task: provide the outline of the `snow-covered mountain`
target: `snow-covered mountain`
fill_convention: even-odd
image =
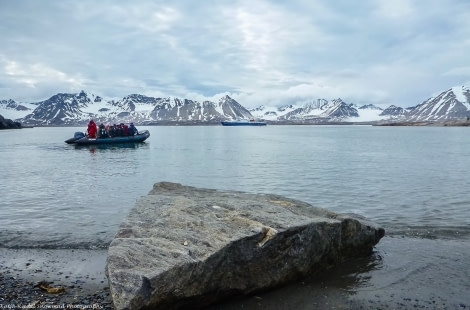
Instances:
[[[318,99],[300,106],[288,105],[281,107],[268,107],[262,106],[249,111],[235,100],[226,95],[216,103],[208,101],[200,102],[188,99],[172,98],[158,98],[135,94],[129,95],[119,100],[107,100],[99,96],[82,91],[74,94],[59,93],[44,101],[25,104],[18,104],[12,100],[6,100],[0,101],[0,113],[7,110],[6,116],[19,121],[25,125],[85,125],[92,117],[95,121],[104,123],[135,122],[141,124],[149,124],[159,122],[217,122],[222,120],[255,118],[275,122],[312,122],[345,121],[355,122],[374,121],[391,117],[386,115],[379,117],[383,109],[372,105],[363,106],[359,107],[353,104],[349,104],[339,99],[329,101],[325,99]]]
[[[382,111],[382,109],[373,105],[368,105],[359,107],[353,104],[346,103],[340,99],[337,99],[329,101],[325,99],[318,99],[300,106],[288,105],[288,106],[277,108],[272,106],[271,108],[263,106],[250,110],[251,114],[256,117],[268,120],[279,121],[288,121],[317,122],[338,121],[359,122],[363,122],[379,120],[385,117],[378,117]]]
[[[217,104],[209,101],[199,102],[187,99],[171,98],[157,98],[134,94],[127,96],[120,100],[107,100],[99,96],[81,91],[80,93],[70,94],[59,93],[44,101],[30,104],[33,108],[21,109],[24,115],[20,115],[17,104],[15,119],[26,125],[84,125],[92,118],[97,122],[111,123],[130,122],[142,123],[165,122],[216,122],[229,119],[244,118],[253,118],[250,112],[229,96],[222,97]],[[0,105],[0,112],[13,109],[15,104],[12,100],[3,100]]]
[[[156,121],[194,121],[199,122],[204,121],[209,122],[240,118],[248,118],[252,117],[249,111],[242,106],[236,101],[228,96],[221,98],[217,104],[209,101],[200,102],[187,99],[169,98],[157,98],[157,103],[147,118]]]
[[[31,113],[19,120],[21,123],[31,125],[71,125],[80,122],[85,122],[94,116],[95,109],[101,102],[101,97],[92,95],[90,96],[83,91],[78,94],[73,94],[59,93],[44,101],[37,103],[37,108]],[[93,103],[99,103],[96,105]]]
[[[82,91],[74,94],[60,93],[55,95],[44,101],[29,103],[20,103],[10,100],[0,100],[0,114],[7,118],[18,121],[25,125],[84,125],[92,118],[98,122],[108,123],[135,122],[139,124],[168,123],[178,122],[187,123],[216,123],[220,121],[241,118],[257,118],[272,122],[287,123],[363,122],[384,121],[427,121],[431,120],[440,121],[455,119],[461,119],[470,116],[470,91],[468,87],[463,86],[452,88],[413,107],[405,109],[393,105],[385,109],[370,104],[359,106],[352,103],[347,103],[340,99],[331,100],[317,99],[302,105],[288,105],[281,107],[260,106],[254,109],[248,110],[231,97],[225,96],[216,103],[209,101],[199,102],[191,99],[150,97],[138,94],[131,94],[119,100],[106,99],[102,97]]]
[[[391,105],[391,106],[383,110],[379,115],[379,117],[385,117],[401,119],[399,118],[405,118],[408,112],[408,111],[401,107],[398,107],[394,105]]]
[[[33,105],[34,104],[22,103],[18,103],[11,99],[7,100],[0,100],[0,115],[4,116],[7,119],[18,119],[23,117],[32,112],[37,106]]]
[[[451,88],[442,92],[437,97],[432,97],[420,104],[406,109],[392,105],[385,109],[370,104],[359,107],[353,104],[344,103],[341,99],[337,99],[330,101],[323,99],[319,99],[298,107],[290,105],[282,108],[270,108],[263,106],[249,111],[256,117],[271,120],[312,121],[337,121],[360,122],[385,121],[408,121],[412,122],[421,121],[439,121],[464,119],[470,116],[470,92],[469,88],[465,86]]]
[[[462,119],[470,116],[470,89],[464,85],[460,87],[453,87],[441,93],[437,96],[428,99],[422,103],[411,109],[407,116],[407,120],[412,121],[441,121],[458,119]]]
[[[293,105],[288,105],[280,107],[269,107],[263,105],[253,109],[250,109],[250,113],[256,118],[261,119],[272,121],[277,121],[279,117],[280,117],[296,109],[297,109],[297,107]]]

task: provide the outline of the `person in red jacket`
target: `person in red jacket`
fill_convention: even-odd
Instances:
[[[87,131],[90,138],[96,138],[97,130],[97,126],[93,119],[89,122]]]

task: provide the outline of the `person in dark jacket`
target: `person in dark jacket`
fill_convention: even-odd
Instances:
[[[124,130],[123,123],[119,123],[121,124],[117,125],[117,136],[124,136]]]
[[[129,127],[129,135],[133,136],[134,135],[138,134],[137,128],[135,127],[133,123],[131,123]]]
[[[116,137],[117,135],[117,131],[116,124],[113,124],[113,125],[109,127],[108,133],[109,137]]]
[[[108,134],[104,124],[102,123],[101,123],[98,128],[97,137],[100,138],[104,138],[108,137]]]

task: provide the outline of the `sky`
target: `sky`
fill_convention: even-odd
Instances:
[[[218,102],[221,97],[228,95],[247,108],[305,103],[320,98],[329,100],[338,98],[357,105],[372,104],[382,107],[393,105],[404,107],[414,106],[435,95],[454,86],[470,85],[470,0],[337,0],[331,1],[309,0],[207,0],[203,1],[185,0],[172,1],[44,0],[0,0],[0,99],[12,99],[18,102],[39,102],[59,93],[77,93],[82,90],[107,98],[122,98],[130,94],[139,94],[156,97],[174,97]]]

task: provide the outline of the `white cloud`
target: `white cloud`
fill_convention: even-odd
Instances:
[[[128,2],[82,0],[73,2],[19,0],[0,3],[0,31],[4,34],[0,56],[0,99],[35,100],[50,96],[58,92],[87,90],[106,97],[121,97],[133,93],[217,101],[222,95],[229,94],[246,106],[252,107],[269,103],[281,105],[324,98],[328,99],[339,98],[349,102],[407,106],[419,104],[434,92],[465,83],[469,79],[467,50],[470,44],[470,2],[463,0],[430,0],[425,2],[416,0],[367,0],[356,3],[343,1],[332,2],[295,0],[287,2],[269,0],[251,1],[246,0],[199,2],[184,0],[173,2],[151,2],[139,0]]]
[[[412,4],[412,0],[392,0],[394,1],[386,0],[376,0],[375,2],[376,8],[375,13],[379,15],[382,18],[396,19],[400,19],[411,16],[415,11]]]
[[[28,64],[24,64],[13,61],[3,61],[3,69],[4,73],[3,77],[10,77],[15,84],[23,84],[33,89],[42,83],[49,83],[47,84],[55,83],[59,85],[67,84],[73,88],[79,88],[85,85],[86,80],[78,75],[76,76],[70,76],[65,73],[40,63]]]
[[[169,6],[153,5],[148,6],[132,2],[117,5],[113,5],[107,13],[107,18],[115,24],[151,33],[155,33],[164,31],[170,29],[175,23],[180,22],[181,14],[175,9]]]
[[[443,75],[452,76],[457,76],[470,77],[470,66],[463,66],[461,67],[451,68],[451,69],[443,74]]]

